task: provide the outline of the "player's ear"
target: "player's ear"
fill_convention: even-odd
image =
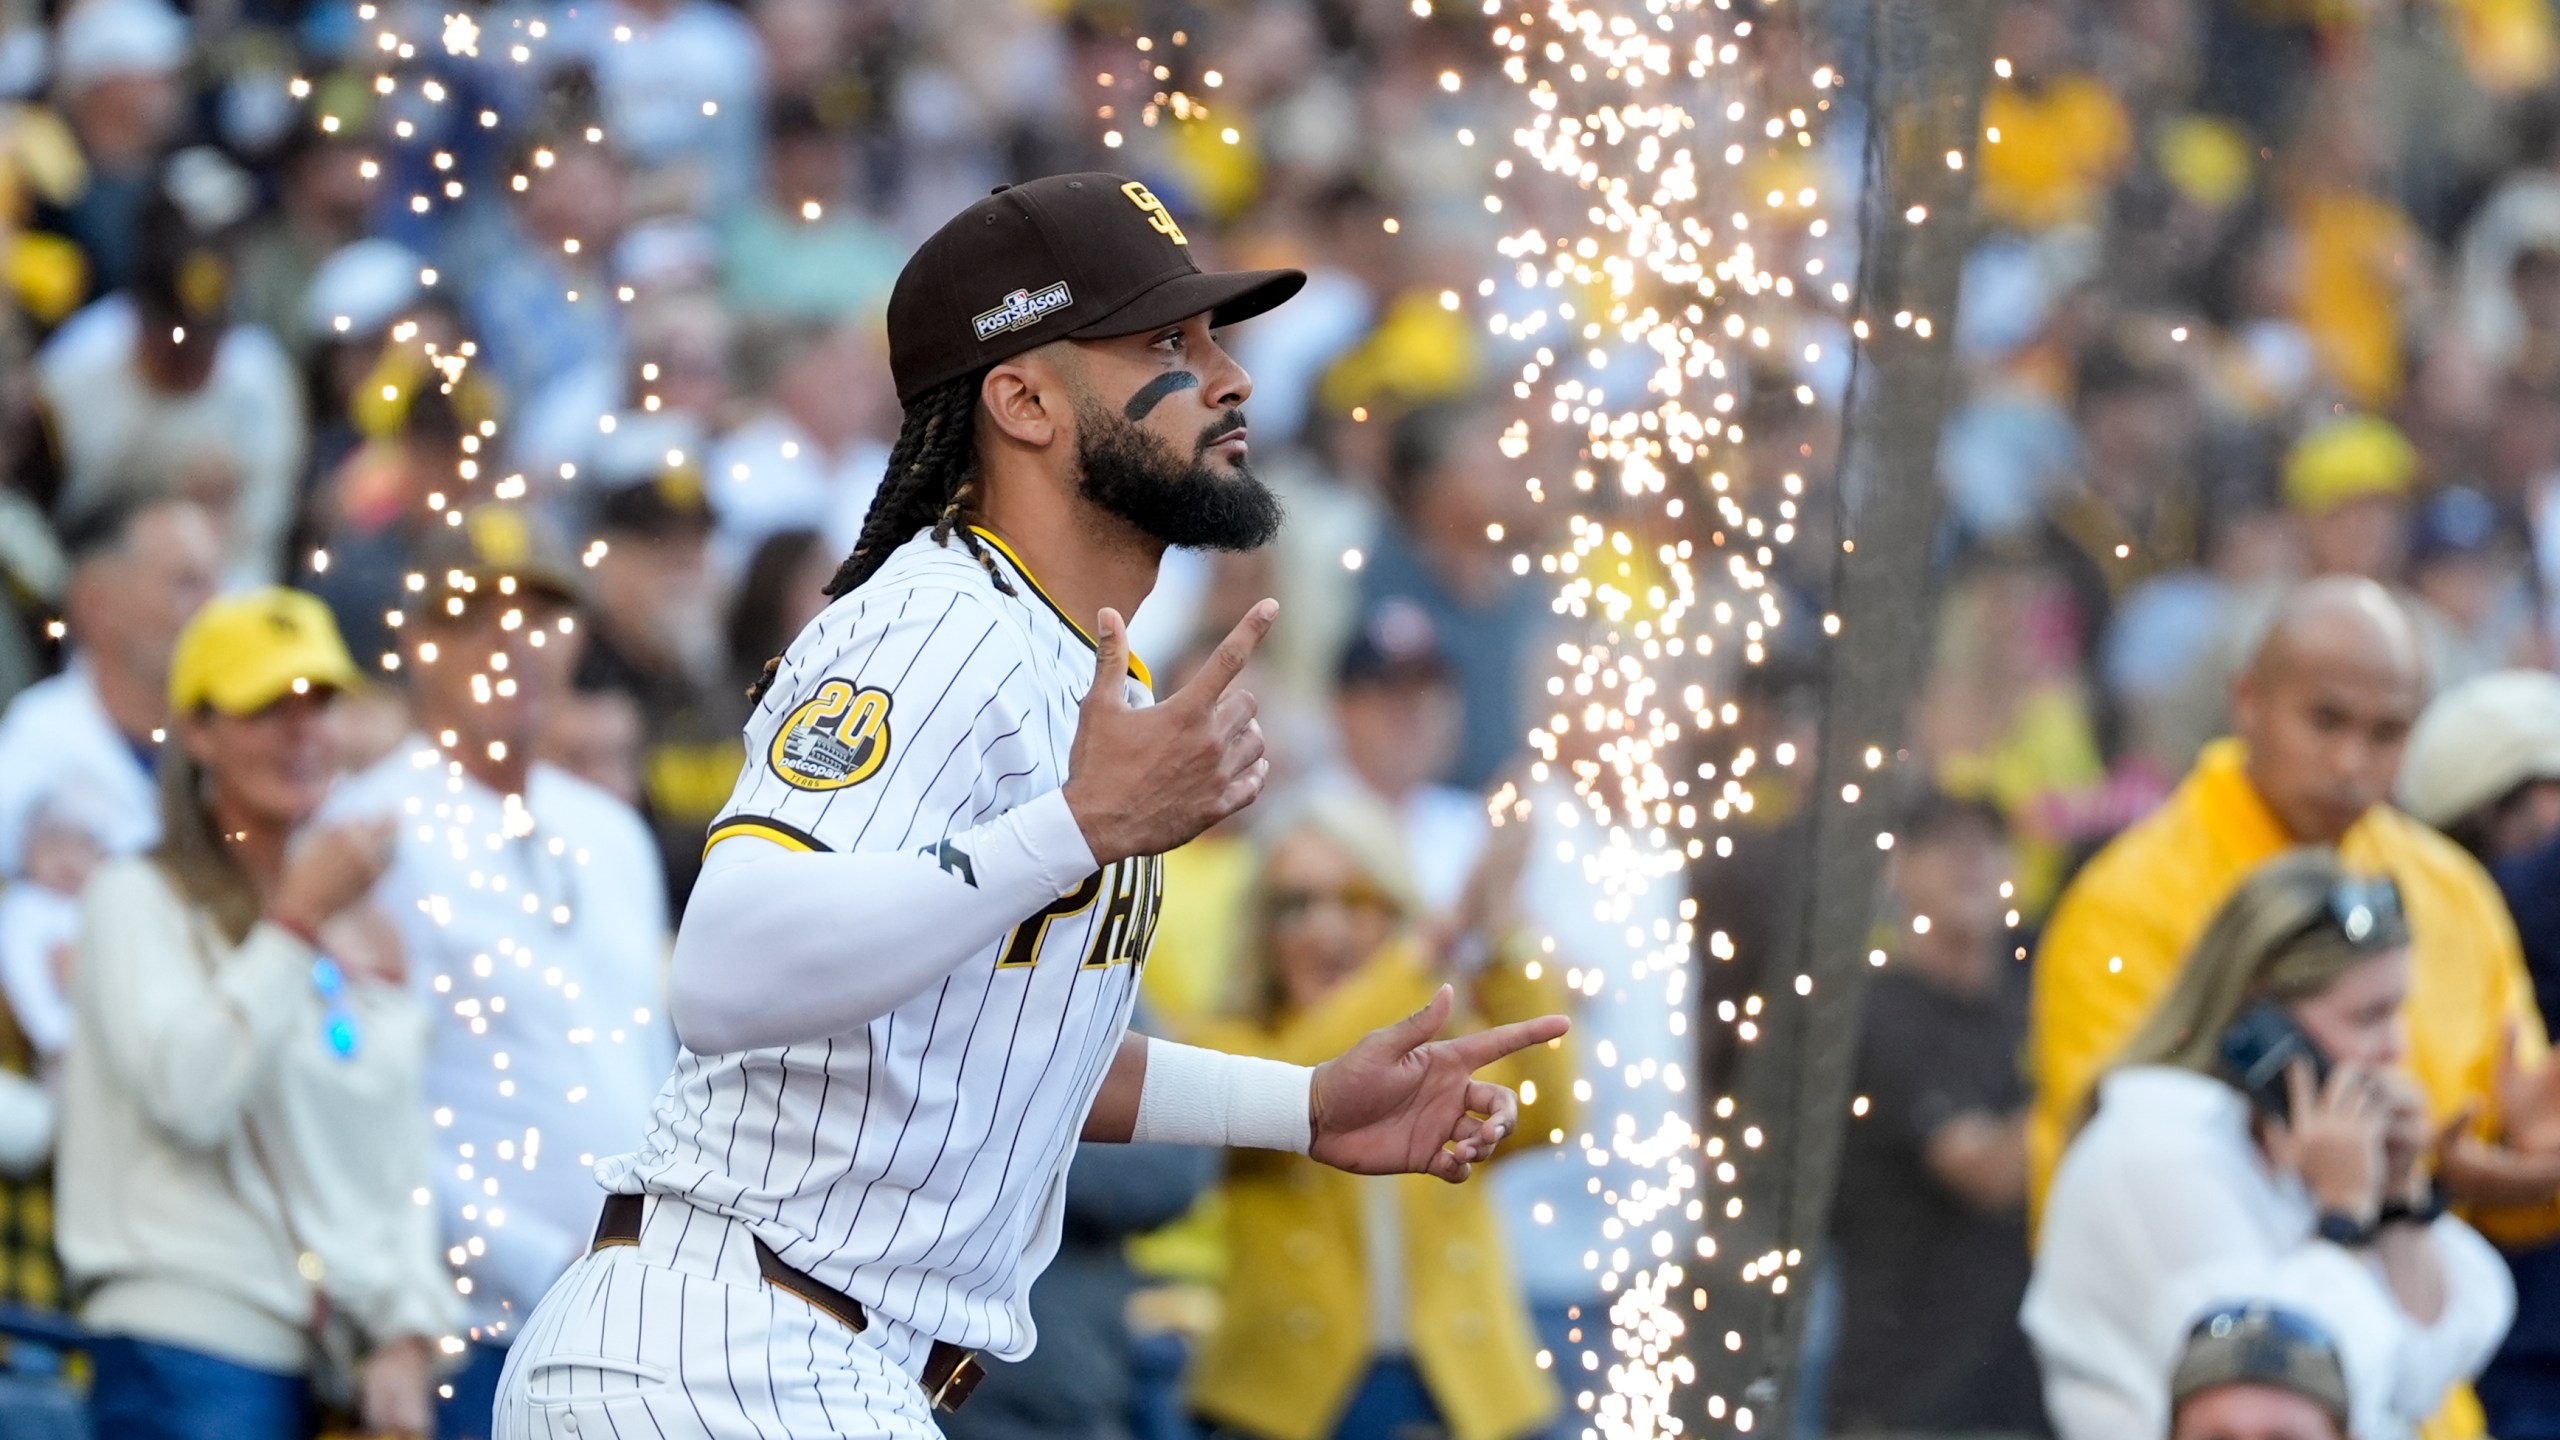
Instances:
[[[1068,406],[1063,378],[1035,352],[992,367],[981,386],[981,403],[990,423],[1006,438],[1025,447],[1044,449],[1068,437]]]

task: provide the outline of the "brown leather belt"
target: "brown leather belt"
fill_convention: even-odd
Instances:
[[[805,1301],[858,1333],[868,1328],[868,1314],[858,1300],[787,1264],[759,1238],[752,1245],[760,1272],[766,1282]],[[919,1382],[932,1404],[943,1411],[955,1411],[966,1401],[986,1372],[972,1351],[938,1340],[932,1342]],[[616,1194],[607,1196],[591,1248],[638,1244],[645,1211],[644,1196]]]

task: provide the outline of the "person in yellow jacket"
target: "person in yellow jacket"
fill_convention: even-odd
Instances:
[[[2029,1132],[2032,1201],[2039,1210],[2063,1147],[2086,1114],[2092,1086],[2174,982],[2181,960],[2216,910],[2255,866],[2298,844],[2335,845],[2351,869],[2390,876],[2401,888],[2413,933],[2408,1062],[2440,1125],[2476,1115],[2480,1141],[2448,1146],[2440,1175],[2455,1200],[2516,1207],[2546,1204],[2560,1187],[2560,1066],[2519,1078],[2516,1065],[2540,1065],[2546,1044],[2516,936],[2492,881],[2456,844],[2386,804],[2409,729],[2425,698],[2420,641],[2408,615],[2381,585],[2336,576],[2303,584],[2286,601],[2234,694],[2235,736],[2214,742],[2163,807],[2109,844],[2065,889],[2037,951],[2030,1012],[2029,1063],[2036,1094]],[[2476,1216],[2494,1239],[2516,1240],[2553,1228],[2539,1212]],[[2466,1395],[2445,1426],[2429,1430],[2436,1439],[2482,1433]]]
[[[1481,1184],[1447,1185],[1428,1177],[1348,1175],[1292,1155],[1231,1151],[1225,1182],[1230,1256],[1219,1323],[1193,1365],[1191,1400],[1197,1414],[1221,1432],[1285,1440],[1389,1436],[1419,1425],[1461,1440],[1508,1440],[1537,1431],[1559,1412],[1559,1391],[1540,1364],[1527,1306],[1507,1264],[1492,1196]],[[1264,1058],[1322,1060],[1349,1039],[1422,1008],[1446,979],[1465,995],[1453,1025],[1468,1030],[1563,1009],[1562,979],[1504,918],[1503,885],[1478,886],[1487,903],[1446,945],[1425,942],[1393,812],[1362,794],[1322,792],[1275,829],[1249,903],[1252,925],[1228,1016],[1189,1035],[1199,1044]],[[1572,1052],[1563,1040],[1521,1052],[1481,1077],[1516,1088],[1522,1105],[1515,1147],[1556,1143],[1572,1123]]]

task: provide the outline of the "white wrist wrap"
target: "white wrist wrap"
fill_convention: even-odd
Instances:
[[[1262,1058],[1231,1055],[1150,1037],[1147,1042],[1147,1066],[1132,1141],[1273,1150],[1304,1154],[1311,1146],[1310,1095],[1313,1069]]]

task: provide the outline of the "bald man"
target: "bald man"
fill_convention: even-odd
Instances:
[[[2059,900],[2036,957],[2028,1055],[2036,1095],[2029,1136],[2034,1196],[2039,1202],[2094,1082],[2170,984],[2191,943],[2242,878],[2261,863],[2296,845],[2334,845],[2353,868],[2392,876],[2401,890],[2414,934],[2408,1062],[2440,1122],[2477,1107],[2484,1137],[2496,1136],[2501,1047],[2512,1028],[2521,1065],[2539,1066],[2545,1038],[2515,933],[2491,878],[2452,841],[2387,805],[2407,736],[2426,697],[2421,645],[2412,619],[2388,590],[2365,579],[2337,576],[2308,582],[2288,596],[2232,695],[2236,735],[2212,743],[2164,806],[2116,838],[2081,871]],[[2511,1204],[2545,1201],[2560,1183],[2560,1160],[2534,1160],[2479,1143],[2442,1176],[2459,1198]],[[2537,1217],[2509,1216],[2504,1238],[2519,1239],[2547,1229]]]

